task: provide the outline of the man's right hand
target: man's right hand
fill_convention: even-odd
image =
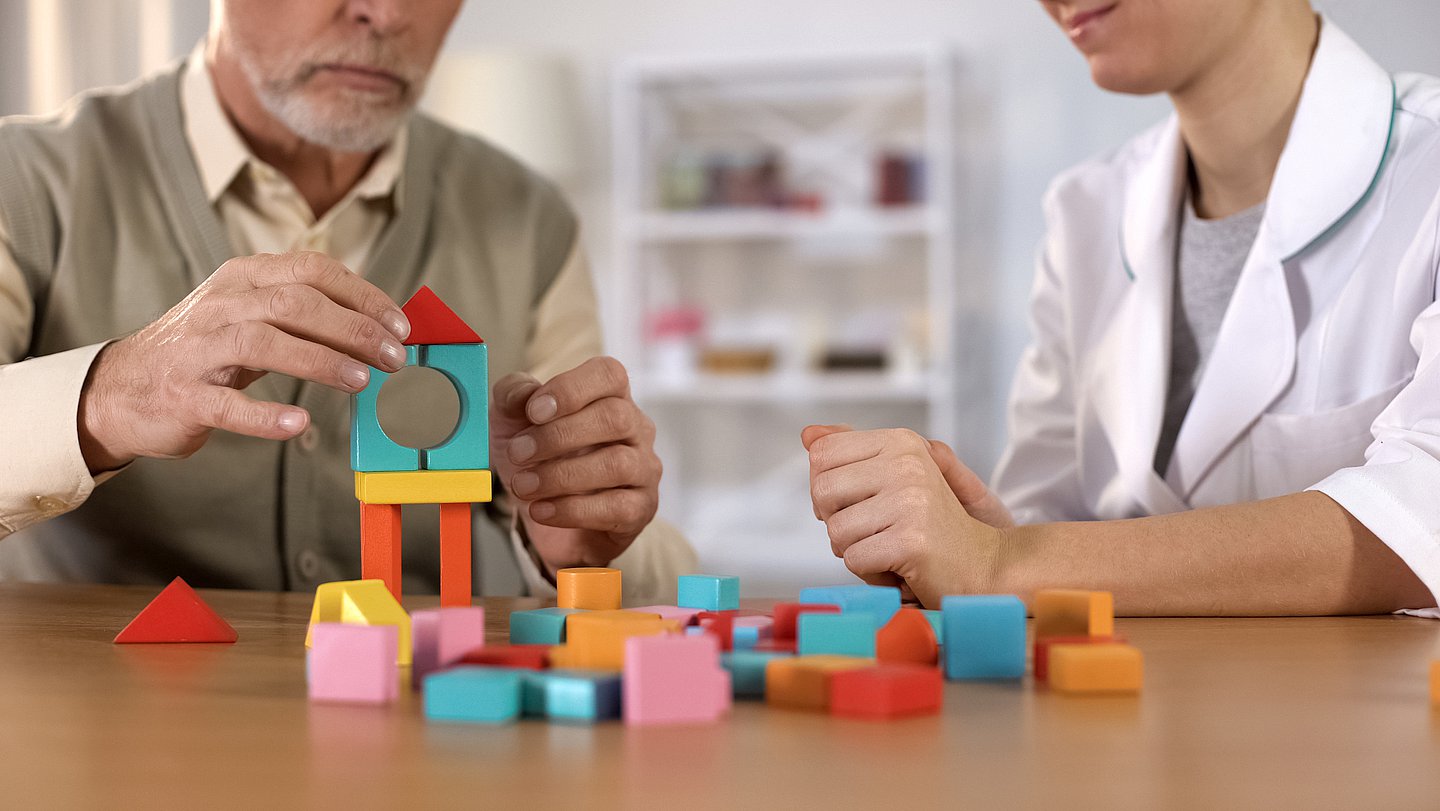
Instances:
[[[301,434],[309,425],[309,413],[295,406],[254,400],[240,392],[269,371],[327,385],[346,393],[360,392],[370,380],[367,364],[392,373],[405,365],[404,341],[411,327],[395,301],[336,261],[318,252],[243,257],[230,260],[170,311],[140,331],[107,346],[96,358],[81,394],[78,425],[82,452],[92,473],[118,468],[139,457],[182,458],[197,452],[214,429],[280,441]]]

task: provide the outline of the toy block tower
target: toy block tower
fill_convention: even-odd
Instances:
[[[369,385],[353,397],[351,446],[357,498],[361,503],[362,579],[382,579],[398,601],[401,596],[402,540],[402,506],[408,504],[439,504],[440,514],[441,606],[468,606],[471,602],[471,504],[492,499],[492,475],[489,469],[488,352],[483,340],[430,289],[422,286],[402,309],[413,327],[407,342],[407,364],[441,371],[459,393],[460,415],[454,432],[440,444],[428,449],[408,448],[393,441],[380,426],[377,412],[378,394],[390,375],[372,367]]]

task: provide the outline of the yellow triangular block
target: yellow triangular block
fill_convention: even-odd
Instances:
[[[321,584],[317,589],[310,619],[310,629],[318,622],[337,622],[362,625],[395,625],[398,631],[397,665],[410,665],[412,655],[410,618],[381,580],[339,581]],[[306,647],[312,646],[311,631],[307,629]]]

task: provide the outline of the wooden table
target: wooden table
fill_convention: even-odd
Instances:
[[[1400,617],[1204,620],[1120,620],[1118,630],[1146,653],[1146,689],[1139,698],[1074,698],[1038,691],[1029,683],[952,683],[947,688],[944,716],[879,725],[738,703],[730,719],[714,726],[632,729],[615,722],[587,728],[530,721],[499,728],[426,723],[408,690],[392,708],[310,705],[305,696],[303,643],[310,595],[215,591],[203,594],[240,632],[237,645],[115,646],[110,639],[157,589],[3,584],[0,590],[0,789],[3,807],[288,807],[407,808],[437,806],[543,809],[623,807],[676,809],[781,807],[876,808],[1035,807],[1397,809],[1440,807],[1440,714],[1428,706],[1427,667],[1439,653],[1440,622]],[[486,600],[490,635],[503,641],[509,609],[535,606],[534,600]]]

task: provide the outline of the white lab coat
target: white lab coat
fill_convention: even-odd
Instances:
[[[1389,75],[1334,25],[1326,21],[1257,235],[1179,434],[1167,476],[1157,476],[1152,467],[1167,393],[1177,221],[1186,197],[1186,153],[1174,117],[1108,155],[1058,177],[1046,198],[1047,231],[1032,298],[1033,341],[1022,360],[1011,398],[1009,446],[995,475],[994,489],[1022,522],[1129,518],[1266,498],[1313,488],[1331,496],[1393,549],[1436,595],[1440,595],[1440,311],[1437,295],[1437,193],[1440,189],[1440,79]]]

